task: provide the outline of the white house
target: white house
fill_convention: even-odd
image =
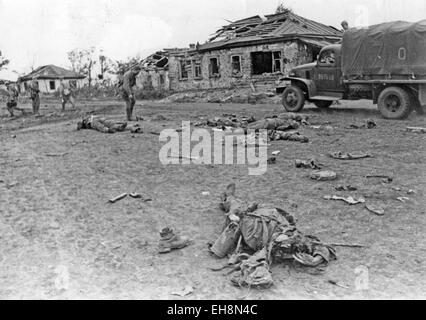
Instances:
[[[41,66],[29,74],[19,78],[17,83],[20,83],[20,88],[21,92],[26,92],[34,76],[36,77],[39,84],[40,91],[47,94],[56,92],[60,84],[60,79],[63,78],[65,82],[72,84],[76,88],[80,88],[84,86],[84,82],[85,76],[84,76],[73,71],[69,70],[53,65],[49,65],[45,66]]]

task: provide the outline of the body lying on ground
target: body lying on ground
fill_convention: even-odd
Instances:
[[[86,129],[91,129],[96,130],[103,133],[110,133],[121,132],[125,130],[127,126],[127,122],[118,122],[110,120],[100,117],[92,115],[84,118],[78,122],[77,126],[77,130]]]
[[[227,267],[234,267],[237,271],[232,279],[232,283],[239,286],[262,287],[269,287],[273,282],[269,267],[273,262],[286,261],[295,261],[305,266],[312,267],[326,266],[330,261],[336,258],[334,249],[324,244],[315,237],[302,234],[297,228],[293,216],[284,210],[276,207],[254,203],[248,203],[235,196],[235,184],[230,184],[222,197],[221,207],[226,213],[226,228],[209,250],[220,259],[230,255],[230,259]]]

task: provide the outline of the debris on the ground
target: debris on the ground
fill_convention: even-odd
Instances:
[[[321,165],[317,163],[316,159],[302,160],[297,159],[296,161],[295,159],[295,164],[296,168],[300,168],[311,169],[321,170],[322,169]]]
[[[337,281],[333,280],[329,279],[331,280],[328,280],[328,284],[329,283],[336,286],[346,289],[350,289],[349,287],[341,284]]]
[[[311,174],[310,178],[314,180],[321,181],[332,181],[337,179],[337,173],[333,171],[315,171]]]
[[[332,158],[340,160],[355,160],[368,158],[372,158],[373,156],[369,154],[356,154],[340,152],[334,152],[336,153],[331,153],[330,156]]]
[[[366,178],[368,179],[373,178],[377,178],[381,179],[381,180],[383,183],[388,184],[392,183],[394,180],[394,178],[386,175],[367,175]]]
[[[337,257],[333,248],[324,244],[314,236],[304,235],[297,229],[295,219],[291,214],[274,206],[262,205],[247,202],[235,196],[235,184],[230,184],[221,197],[221,207],[226,213],[228,227],[224,231],[209,251],[220,257],[230,256],[228,263],[224,268],[232,268],[231,272],[235,272],[231,280],[232,284],[240,287],[267,288],[274,284],[269,266],[274,263],[288,261],[295,261],[306,267],[321,268]]]
[[[397,200],[403,203],[404,203],[410,200],[410,198],[406,197],[398,197]]]
[[[350,128],[353,129],[373,129],[377,127],[377,126],[376,122],[372,119],[368,119],[364,122],[366,123],[358,124],[354,124],[350,125]]]
[[[326,200],[330,200],[343,201],[350,205],[354,205],[362,203],[365,203],[366,200],[363,198],[356,199],[350,196],[351,197],[344,198],[346,197],[341,197],[334,195],[332,196],[325,196],[324,199]]]
[[[45,155],[48,157],[64,157],[64,156],[69,154],[70,153],[66,153],[56,154],[49,153]]]
[[[415,133],[426,133],[426,128],[416,127],[407,127],[407,131]]]
[[[11,139],[12,138],[14,139],[18,137],[15,135],[11,135]]]
[[[410,195],[416,194],[416,191],[411,189],[407,191],[407,194]]]
[[[202,196],[209,196],[210,194],[210,192],[202,192]]]
[[[158,252],[161,254],[168,253],[174,250],[182,249],[190,245],[191,243],[192,242],[188,238],[174,233],[173,229],[167,227],[163,229],[160,233],[161,239],[160,237]]]
[[[132,134],[141,133],[143,133],[143,130],[139,124],[136,124],[131,127],[129,129]]]
[[[276,157],[270,157],[269,159],[268,157],[267,164],[276,164]]]
[[[137,193],[131,193],[128,195],[132,198],[137,199],[142,199],[143,197],[141,194]]]
[[[155,115],[149,120],[154,121],[166,121],[169,119],[164,116],[160,114],[157,114]]]
[[[116,197],[109,200],[110,203],[115,203],[127,197],[128,195],[128,193],[124,193]]]
[[[357,191],[358,189],[359,188],[349,185],[345,186],[336,186],[334,189],[337,191]]]
[[[280,155],[281,151],[275,151],[271,153],[273,155],[271,156],[276,156]]]
[[[182,297],[184,297],[193,293],[194,292],[194,288],[192,286],[186,285],[182,290],[173,292],[170,294]]]
[[[334,135],[335,131],[334,127],[327,125],[321,125],[317,126],[310,126],[311,129],[314,129],[319,131],[320,133],[319,135],[329,136]]]
[[[142,121],[144,121],[144,118],[140,116],[136,116],[135,119],[137,122]]]
[[[369,203],[366,203],[366,209],[371,212],[377,215],[382,216],[385,214],[385,210],[381,207],[377,205]]]

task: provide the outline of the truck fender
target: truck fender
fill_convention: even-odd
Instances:
[[[280,78],[279,83],[276,88],[276,90],[277,94],[281,94],[289,85],[294,85],[298,86],[307,93],[308,96],[306,98],[308,99],[313,96],[315,96],[317,91],[316,86],[314,81],[306,79],[300,78],[290,77],[286,77],[284,78]]]

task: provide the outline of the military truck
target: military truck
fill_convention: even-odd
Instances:
[[[417,23],[404,22],[400,21],[381,24],[365,28],[356,28],[350,29],[344,33],[342,43],[323,47],[316,62],[296,67],[291,71],[288,77],[281,78],[276,89],[278,94],[282,94],[282,102],[285,109],[290,112],[300,112],[307,101],[311,102],[319,108],[329,108],[335,101],[368,99],[378,106],[380,112],[386,119],[405,119],[415,108],[419,113],[423,112],[426,104],[426,19]]]

